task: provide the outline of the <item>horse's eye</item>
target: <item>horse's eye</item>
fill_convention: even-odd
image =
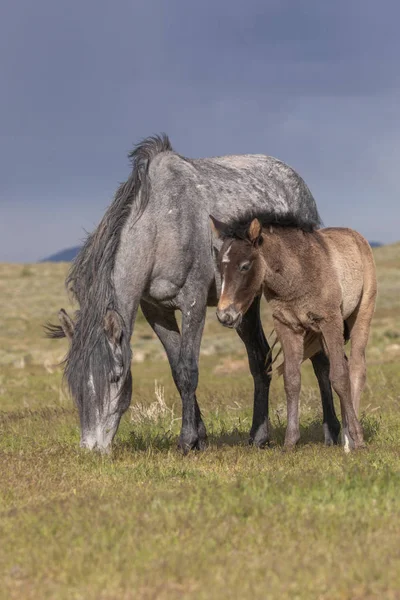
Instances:
[[[240,272],[245,272],[249,270],[251,266],[251,262],[249,261],[247,261],[241,264],[240,264],[239,268]]]

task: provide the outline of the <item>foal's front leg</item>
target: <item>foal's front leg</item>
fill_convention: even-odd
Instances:
[[[284,445],[286,449],[290,449],[294,447],[300,438],[299,417],[299,398],[301,386],[301,366],[303,358],[304,331],[295,332],[286,325],[274,318],[274,327],[282,347],[284,358],[283,373],[285,390],[287,402],[287,426]]]

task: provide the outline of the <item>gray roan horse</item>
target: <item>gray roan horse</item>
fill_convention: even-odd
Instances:
[[[287,165],[274,158],[261,155],[242,155],[189,160],[174,152],[167,136],[144,139],[131,153],[132,171],[127,181],[120,186],[113,201],[96,230],[88,238],[72,267],[66,282],[80,306],[74,323],[63,310],[59,314],[62,326],[49,326],[47,334],[54,338],[68,335],[71,343],[66,359],[65,376],[79,410],[81,429],[81,447],[108,451],[122,417],[130,404],[132,387],[130,342],[139,305],[166,350],[174,379],[182,399],[182,427],[179,442],[182,451],[205,446],[206,431],[196,398],[199,352],[207,305],[216,306],[220,292],[220,278],[216,263],[217,248],[210,229],[209,214],[224,220],[267,209],[283,214],[288,211],[314,226],[320,222],[315,202],[304,181]],[[259,298],[256,298],[237,331],[246,347],[254,383],[254,413],[250,436],[252,443],[262,447],[268,440],[268,396],[270,380],[265,365],[269,350],[259,318]],[[325,421],[329,421],[333,435],[337,436],[338,423],[330,413],[331,395],[328,361],[321,354],[313,359],[322,394]],[[182,324],[180,332],[175,316],[176,308],[182,312]]]

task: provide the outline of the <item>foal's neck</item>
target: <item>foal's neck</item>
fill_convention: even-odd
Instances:
[[[304,278],[300,263],[310,244],[309,234],[297,229],[285,227],[272,227],[263,232],[263,243],[261,250],[265,266],[264,284],[268,296],[282,299],[289,300],[294,298],[302,293],[304,289]]]

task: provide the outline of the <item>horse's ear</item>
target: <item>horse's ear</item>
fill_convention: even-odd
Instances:
[[[228,228],[228,226],[222,222],[218,220],[211,215],[209,215],[210,221],[211,231],[212,229],[213,234],[216,238],[220,238],[227,234]]]
[[[119,344],[121,340],[123,330],[123,326],[122,319],[118,313],[114,310],[108,309],[105,316],[104,321],[104,329],[109,340],[115,345]]]
[[[74,333],[74,324],[72,320],[65,310],[63,308],[59,310],[58,317],[61,324],[62,329],[66,337],[71,341]]]
[[[262,239],[262,226],[260,222],[257,218],[254,218],[250,224],[248,231],[248,236],[250,240],[254,245],[258,245]]]

